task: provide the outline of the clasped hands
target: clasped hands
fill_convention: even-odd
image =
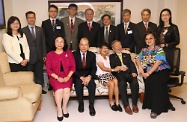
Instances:
[[[145,80],[148,76],[149,77],[150,74],[148,72],[144,73],[144,70],[141,68],[139,68],[139,72],[140,76],[142,76]]]
[[[81,76],[80,78],[82,81],[82,85],[83,83],[86,87],[87,86],[91,79],[91,77],[89,76],[83,77],[85,76]]]
[[[58,80],[59,82],[64,83],[62,82],[66,82],[71,78],[67,76],[68,77],[61,78],[63,77],[59,77]]]
[[[124,66],[118,66],[114,68],[115,73],[116,72],[129,70],[128,69],[128,67]],[[137,74],[136,73],[132,73],[133,78],[134,77],[137,77]]]

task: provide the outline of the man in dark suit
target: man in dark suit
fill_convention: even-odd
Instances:
[[[136,52],[137,54],[140,53],[141,49],[147,46],[145,44],[144,36],[146,32],[146,30],[150,30],[156,33],[157,33],[157,26],[156,24],[149,21],[151,16],[151,13],[150,9],[143,9],[141,13],[142,21],[137,24],[136,25],[136,35],[135,33],[136,37],[135,35],[136,40],[135,38],[136,44]]]
[[[76,94],[78,98],[79,104],[78,111],[80,112],[84,112],[83,92],[83,88],[85,85],[88,89],[89,95],[89,112],[91,116],[94,116],[96,113],[94,107],[94,103],[95,95],[96,83],[95,85],[94,79],[96,71],[96,57],[94,53],[89,51],[88,52],[89,46],[89,42],[87,38],[82,38],[80,41],[79,45],[79,49],[81,49],[73,53],[76,63],[76,71],[74,74],[74,82],[75,86]]]
[[[64,26],[63,22],[61,22],[58,18],[57,20],[58,10],[57,6],[53,5],[50,5],[48,9],[49,19],[46,20],[42,22],[42,27],[44,31],[46,42],[46,49],[47,53],[55,49],[54,42],[56,37],[59,36],[63,37],[64,39],[65,35]]]
[[[35,25],[36,17],[34,12],[30,11],[29,11],[25,14],[26,16],[26,17],[28,25],[26,27],[22,28],[22,30],[26,36],[28,43],[30,51],[30,60],[28,65],[28,69],[29,71],[33,71],[34,75],[34,79],[35,83],[40,84],[43,88],[44,84],[43,69],[43,62],[45,62],[46,51],[45,42],[45,37],[42,28],[39,27]],[[42,90],[42,93],[44,94],[48,93],[46,91]]]
[[[57,36],[61,36],[61,37],[65,38],[64,26],[63,22],[61,22],[58,18],[57,20],[58,10],[57,6],[53,5],[50,5],[48,9],[49,19],[46,20],[42,22],[42,27],[45,35],[46,51],[47,53],[51,51],[56,49],[55,44],[54,46],[55,40],[55,39]],[[49,85],[48,91],[49,89],[49,91],[53,89],[52,88],[50,84]]]
[[[107,14],[106,14],[101,17],[103,18],[101,18],[104,25],[105,26],[101,27],[99,34],[99,41],[102,41],[102,43],[106,43],[108,44],[110,49],[113,49],[111,48],[111,44],[114,40],[118,40],[118,32],[116,26],[114,26],[110,24],[111,22],[111,16]],[[98,46],[100,46],[99,44]]]
[[[97,23],[93,21],[94,13],[93,9],[89,8],[85,10],[85,12],[86,22],[84,22],[79,25],[78,32],[78,40],[80,41],[81,38],[86,37],[89,41],[89,46],[92,47],[98,47],[101,43],[101,41],[99,39],[99,33],[100,25]]]
[[[119,34],[119,41],[121,42],[122,46],[122,48],[131,52],[131,53],[135,53],[135,33],[134,35],[135,31],[135,24],[131,22],[130,21],[131,15],[131,11],[129,9],[125,9],[122,11],[122,15],[123,21],[121,24],[117,25],[118,30]]]
[[[113,72],[113,74],[118,80],[119,94],[120,92],[121,99],[124,106],[125,112],[130,115],[132,115],[132,110],[135,114],[136,113],[139,111],[137,104],[138,97],[138,93],[139,87],[137,79],[137,71],[135,65],[131,59],[131,56],[128,54],[122,53],[122,46],[120,41],[115,40],[115,41],[112,42],[112,48],[115,53],[110,55],[109,60],[110,58],[110,62],[111,68],[114,68],[118,66],[122,66],[120,68],[121,71],[117,72]],[[129,105],[127,93],[126,88],[127,90],[127,81],[130,85],[131,90],[132,94],[132,109],[131,111],[131,109]]]
[[[84,21],[76,17],[78,6],[75,4],[70,4],[68,7],[69,16],[61,19],[61,20],[64,24],[65,30],[65,38],[67,42],[68,46],[69,49],[72,50],[77,50],[78,40],[77,38],[78,34],[78,28],[79,24],[83,22]]]

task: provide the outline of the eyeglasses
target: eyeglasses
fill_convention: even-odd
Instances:
[[[51,13],[57,13],[57,11],[48,11]]]
[[[163,14],[160,16],[171,16],[168,14]]]

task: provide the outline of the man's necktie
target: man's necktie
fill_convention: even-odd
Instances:
[[[121,64],[121,66],[125,66],[124,65],[122,58],[122,54],[117,54],[120,60]]]
[[[31,27],[31,33],[34,39],[36,38],[34,31],[34,27]]]
[[[148,30],[148,23],[146,21],[145,25],[145,29]]]
[[[72,35],[74,28],[73,19],[71,19],[71,24],[70,22],[71,26],[70,24],[71,33]]]
[[[82,67],[85,68],[86,66],[86,61],[85,54],[81,54],[83,55],[82,58]]]
[[[55,20],[52,20],[52,26],[54,32],[55,30]]]
[[[126,35],[127,29],[127,23],[125,23],[125,28],[124,29]]]
[[[108,31],[108,27],[106,27],[105,36],[105,42],[108,43],[108,35],[109,35]]]
[[[91,23],[88,23],[88,28],[90,32],[91,30]]]

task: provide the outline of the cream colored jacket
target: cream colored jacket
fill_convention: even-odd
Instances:
[[[10,63],[14,63],[19,64],[23,59],[20,55],[21,52],[19,42],[16,35],[11,36],[6,33],[4,34],[3,35],[2,44],[3,44],[6,54],[7,52],[8,58],[8,62]],[[20,38],[22,42],[23,51],[25,55],[25,59],[26,59],[30,60],[29,59],[30,52],[27,40],[25,35],[24,33],[22,38]],[[21,37],[20,33],[18,36],[19,37]]]

